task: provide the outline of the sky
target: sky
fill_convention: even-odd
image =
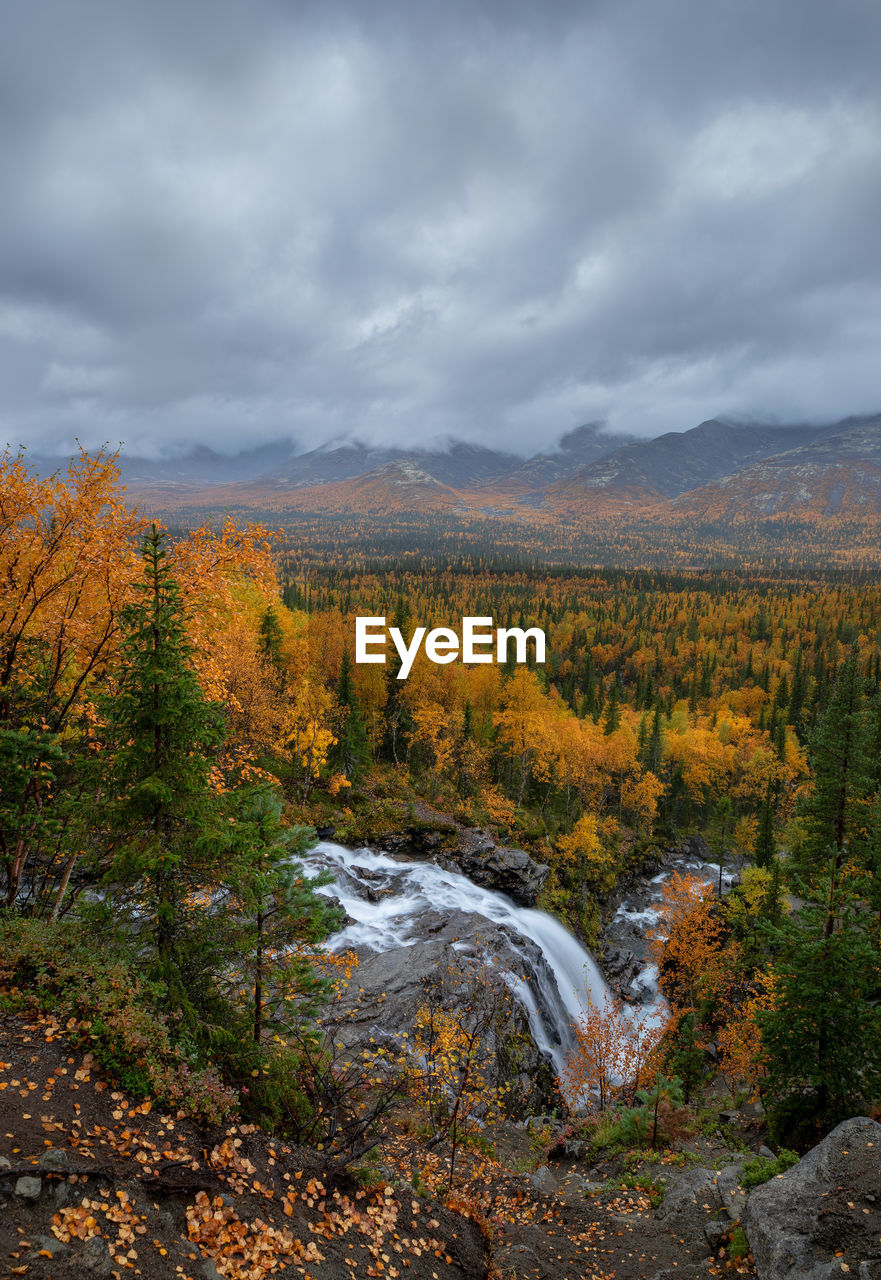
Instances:
[[[585,421],[644,436],[689,428],[714,415],[777,422],[828,421],[881,409],[881,4],[870,0],[392,0],[7,0],[0,43],[0,441],[48,453],[108,442],[151,457],[200,443],[228,452],[287,437],[303,450],[340,438],[409,445],[456,437],[530,454]]]

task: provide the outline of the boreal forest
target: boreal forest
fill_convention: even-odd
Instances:
[[[0,1165],[0,1197],[49,1205],[41,1239],[22,1219],[8,1258],[12,1274],[35,1274],[58,1250],[91,1247],[98,1274],[265,1276],[545,1275],[610,1277],[754,1272],[748,1204],[844,1121],[881,1116],[881,582],[865,558],[847,556],[847,529],[805,525],[775,558],[742,546],[696,562],[689,544],[665,560],[661,530],[652,550],[594,560],[590,541],[531,556],[540,527],[463,522],[461,530],[425,519],[417,555],[401,523],[289,520],[282,529],[226,515],[205,521],[128,503],[113,455],[83,452],[54,476],[38,476],[23,453],[0,458],[0,1010],[0,1117],[17,1147]],[[474,617],[547,635],[544,663],[529,642],[524,661],[431,663],[421,650],[405,680],[391,645],[384,664],[355,662],[355,617],[382,617],[404,635]],[[843,1273],[867,1255],[858,1232],[878,1225],[877,1202],[852,1205],[857,1243],[838,1250]],[[167,1206],[161,1230],[146,1203]]]

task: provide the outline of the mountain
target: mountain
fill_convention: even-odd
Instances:
[[[881,416],[839,424],[811,443],[783,451],[684,494],[670,504],[671,513],[705,521],[737,522],[746,519],[779,516],[822,518],[855,518],[881,515]]]
[[[619,450],[625,445],[636,442],[637,437],[605,434],[596,424],[585,424],[564,435],[553,452],[537,454],[506,475],[495,487],[504,489],[506,493],[542,494],[549,485],[562,481],[579,470]]]
[[[122,483],[133,490],[190,488],[197,489],[247,480],[283,465],[293,455],[295,446],[289,441],[259,446],[231,455],[220,453],[206,446],[195,446],[169,457],[154,459],[129,455],[122,449],[118,458]],[[30,454],[25,455],[29,467],[41,475],[47,476],[66,466],[69,457]]]
[[[842,518],[881,514],[881,415],[820,426],[743,425],[714,418],[691,429],[646,440],[605,435],[595,424],[582,426],[564,436],[557,447],[525,460],[511,453],[455,440],[446,447],[414,448],[375,447],[356,441],[335,442],[300,454],[291,442],[264,445],[229,457],[202,446],[163,461],[121,456],[122,475],[132,499],[154,509],[240,507],[255,511],[379,514],[444,511],[503,517],[561,517],[579,522],[646,511],[657,515],[723,522],[783,515]],[[43,471],[56,469],[60,460],[35,460]]]
[[[343,481],[377,472],[390,465],[405,464],[422,471],[440,483],[458,488],[484,482],[509,473],[521,460],[515,455],[455,440],[445,449],[418,450],[394,448],[374,448],[356,442],[335,446],[327,446],[296,456],[255,479],[256,483],[280,489],[302,487]]]
[[[654,503],[700,487],[795,445],[809,446],[826,435],[831,428],[802,426],[788,427],[734,424],[713,418],[686,432],[671,432],[650,440],[636,442],[617,449],[548,488],[546,498],[557,509],[574,514]]]

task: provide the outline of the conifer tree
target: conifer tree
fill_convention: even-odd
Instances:
[[[836,875],[833,856],[824,879],[822,902],[807,902],[777,927],[767,926],[774,949],[775,1007],[758,1015],[767,1067],[766,1102],[776,1134],[807,1146],[840,1120],[859,1112],[881,1092],[881,1058],[876,1051],[881,1033],[881,1010],[877,1003],[881,966],[874,917],[867,912],[852,883]]]
[[[176,1033],[194,1043],[223,1042],[234,1053],[239,993],[242,973],[262,973],[268,952],[264,927],[270,898],[275,904],[273,932],[318,941],[335,921],[290,860],[303,845],[302,834],[283,831],[278,803],[270,795],[217,786],[211,770],[223,737],[222,708],[206,700],[194,672],[179,589],[170,571],[164,535],[154,526],[143,547],[144,573],[137,602],[123,610],[118,680],[99,702],[106,742],[98,766],[103,798],[98,819],[110,846],[104,906],[121,929],[123,943],[136,950],[147,977],[159,983]],[[262,1025],[256,991],[254,1026]],[[310,984],[300,971],[307,1006]]]
[[[283,664],[282,652],[283,632],[274,607],[270,605],[265,612],[260,624],[258,645],[260,653],[271,665],[276,672],[280,674]]]
[[[358,779],[367,763],[369,751],[366,729],[351,674],[351,661],[348,650],[344,650],[337,690],[337,699],[342,717],[336,744],[333,749],[332,758],[350,779]]]
[[[774,809],[771,783],[769,780],[759,813],[759,821],[754,848],[754,854],[756,866],[763,867],[770,867],[776,855],[776,841],[774,831]]]
[[[824,866],[832,851],[837,868],[842,865],[848,846],[854,855],[865,820],[867,790],[870,784],[870,764],[867,751],[869,745],[865,713],[863,683],[859,670],[856,650],[852,649],[840,666],[826,709],[821,713],[812,737],[811,756],[814,780],[813,793],[803,806],[805,837],[796,853],[803,870]]]
[[[120,673],[115,689],[101,700],[100,710],[107,724],[106,816],[114,854],[107,878],[119,910],[140,924],[145,943],[149,936],[147,974],[165,984],[169,1005],[194,1013],[194,993],[205,985],[206,971],[217,957],[206,956],[205,910],[193,895],[216,879],[229,844],[228,824],[210,784],[210,763],[222,740],[221,709],[205,700],[192,667],[179,590],[169,570],[163,535],[154,526],[144,545],[144,579],[137,587],[140,599],[125,609],[121,619]]]

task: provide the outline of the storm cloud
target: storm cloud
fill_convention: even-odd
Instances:
[[[524,0],[374,0],[316,4],[263,0],[13,0],[4,10],[0,58],[0,440],[44,450],[124,440],[129,451],[154,454],[193,441],[229,450],[288,436],[307,448],[338,436],[407,444],[454,436],[531,452],[585,420],[644,435],[690,427],[712,415],[819,421],[878,410],[881,339],[881,9],[876,0],[623,0],[535,3]]]

